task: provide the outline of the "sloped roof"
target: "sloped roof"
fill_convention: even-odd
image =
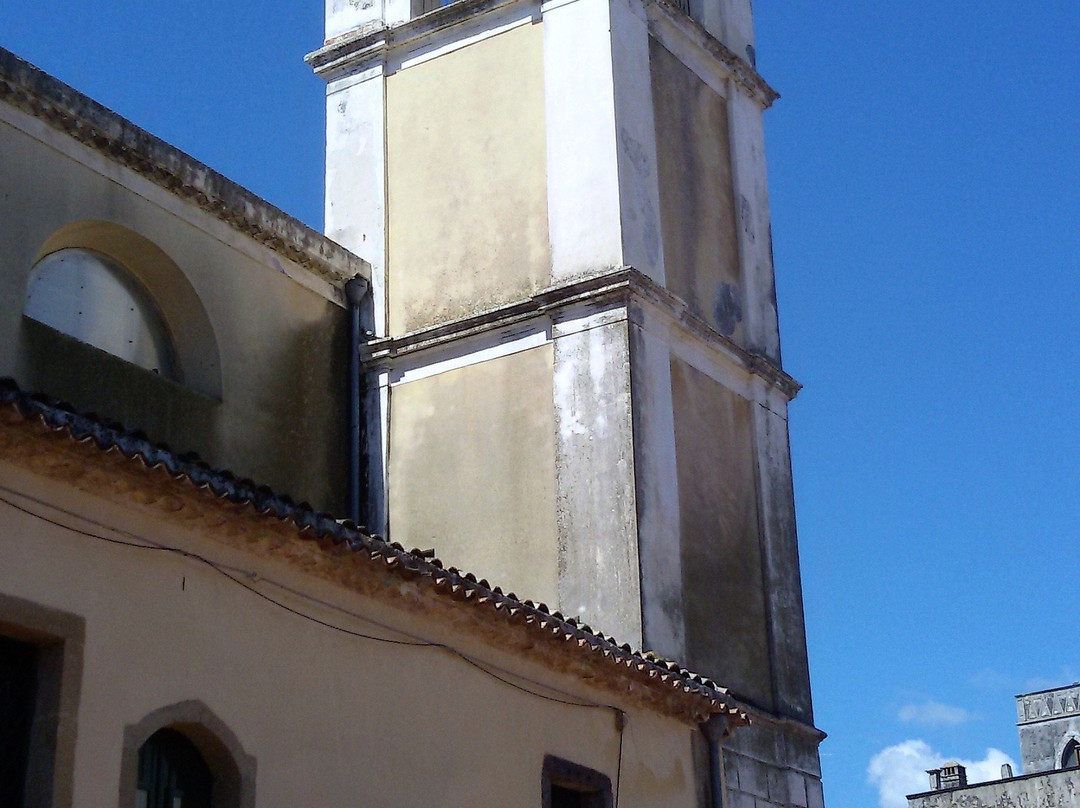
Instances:
[[[282,532],[314,544],[318,563],[325,567],[349,567],[346,584],[384,599],[403,598],[398,588],[364,585],[365,577],[391,575],[432,591],[437,599],[454,608],[470,611],[464,626],[486,625],[517,640],[517,648],[550,664],[557,658],[559,668],[579,674],[588,671],[591,682],[636,697],[652,707],[687,720],[700,721],[721,713],[735,725],[750,722],[744,709],[719,684],[649,652],[637,651],[577,620],[511,593],[416,550],[411,551],[369,533],[348,520],[341,520],[227,471],[213,469],[192,454],[179,454],[162,445],[151,443],[144,434],[76,410],[56,400],[22,391],[12,379],[0,379],[0,456],[28,465],[35,472],[64,477],[73,465],[102,465],[106,474],[129,478],[119,488],[130,495],[134,474],[136,486],[168,488],[168,497],[193,496],[203,506],[221,506],[246,521],[245,530]],[[311,559],[285,554],[312,572]],[[61,454],[60,459],[43,460],[43,454]],[[100,494],[99,485],[87,483],[87,489]]]
[[[0,100],[33,116],[196,206],[297,264],[335,284],[357,275],[369,277],[370,269],[367,263],[340,245],[187,154],[12,53],[0,47]]]

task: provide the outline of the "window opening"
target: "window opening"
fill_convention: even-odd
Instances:
[[[544,808],[612,808],[612,791],[610,778],[600,772],[554,756],[545,756],[542,782],[543,804]]]
[[[124,268],[102,255],[82,248],[64,248],[51,253],[35,264],[28,284],[24,310],[26,316],[69,336],[151,371],[177,380],[177,371],[172,343],[164,321],[149,294]]]
[[[213,779],[210,769],[193,743],[181,733],[173,729],[165,728],[154,733],[139,750],[138,763],[138,779],[135,808],[210,808]]]
[[[1061,765],[1063,769],[1080,767],[1080,744],[1077,740],[1073,739],[1066,746],[1063,753]]]
[[[591,808],[603,805],[602,796],[598,791],[582,791],[553,784],[551,788],[550,808]]]
[[[37,676],[38,656],[36,647],[31,644],[0,636],[0,808],[19,808],[23,806],[35,705],[37,701]]]

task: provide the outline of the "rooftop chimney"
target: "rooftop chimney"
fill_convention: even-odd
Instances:
[[[943,790],[968,786],[966,768],[956,761],[948,761],[941,768],[926,770],[930,777],[931,790]]]

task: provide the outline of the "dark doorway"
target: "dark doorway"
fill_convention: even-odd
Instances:
[[[0,808],[23,808],[30,741],[37,695],[38,648],[30,644],[0,636]]]

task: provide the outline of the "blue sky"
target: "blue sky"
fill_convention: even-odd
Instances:
[[[758,67],[783,96],[765,118],[785,367],[806,386],[791,408],[791,434],[817,724],[831,735],[821,748],[829,808],[891,808],[911,777],[941,756],[965,759],[995,774],[1003,754],[1017,760],[1013,694],[1080,679],[1080,633],[1076,629],[1080,510],[1077,302],[1080,298],[1080,4],[1073,0],[964,0],[928,4],[757,0]],[[216,2],[5,0],[0,5],[0,43],[319,228],[322,216],[323,87],[300,59],[321,42],[322,6],[315,0],[268,0],[257,5]]]

